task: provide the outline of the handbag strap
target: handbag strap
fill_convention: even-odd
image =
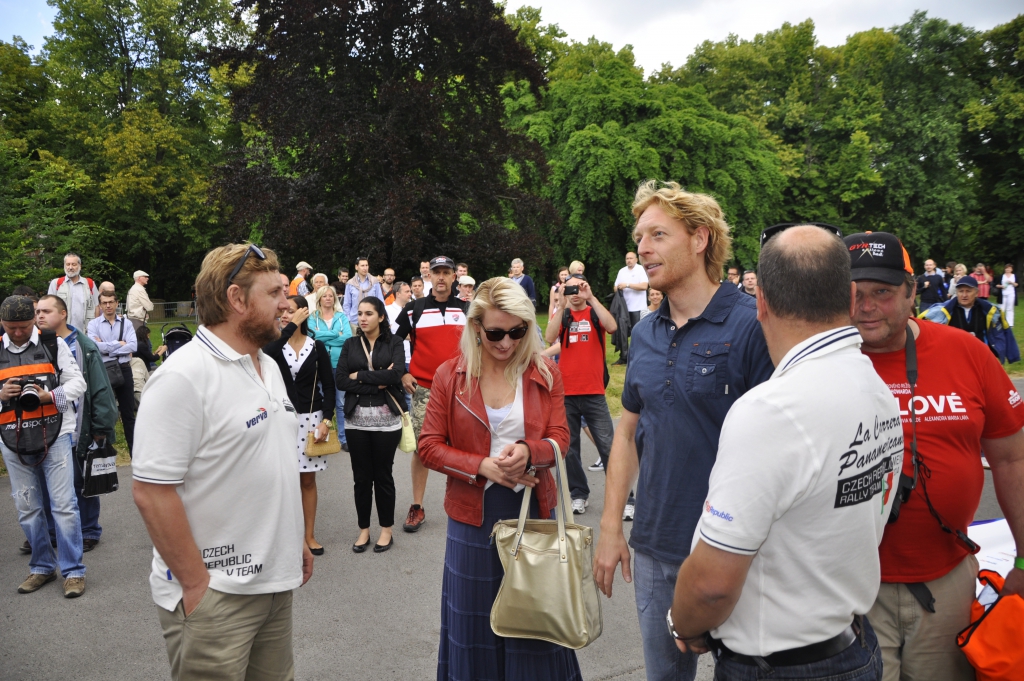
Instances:
[[[310,408],[308,413],[312,413],[312,409],[318,384],[318,357],[314,340],[313,345],[312,357],[314,358],[315,366],[314,382],[312,387],[311,394]]]
[[[546,437],[545,441],[551,445],[554,451],[555,461],[556,491],[557,497],[555,509],[555,516],[559,538],[560,562],[564,563],[568,562],[566,547],[566,526],[568,519],[566,504],[570,494],[565,466],[558,444],[552,439]],[[516,538],[511,551],[511,555],[517,558],[529,512],[529,508],[532,494],[532,487],[526,487],[518,521]]]
[[[361,348],[362,348],[367,359],[368,365],[368,370],[373,371],[371,355],[363,343],[364,336],[358,336]],[[390,398],[395,405],[399,410],[399,417],[406,411],[401,408],[396,399],[386,387],[384,390],[385,395]]]

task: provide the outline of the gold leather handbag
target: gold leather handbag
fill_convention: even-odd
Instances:
[[[341,452],[341,445],[333,424],[331,421],[327,421],[328,431],[325,441],[315,442],[315,430],[312,430],[307,434],[305,448],[305,454],[309,457],[316,457],[329,455]],[[315,373],[313,388],[313,397],[311,397],[310,412],[312,412],[313,401],[314,401],[318,383],[318,361]],[[335,434],[332,440],[332,433]]]
[[[528,519],[532,488],[525,488],[519,519],[495,522],[492,533],[505,573],[490,614],[491,627],[496,635],[511,638],[540,639],[572,649],[584,648],[602,634],[603,622],[598,590],[593,575],[593,531],[590,527],[569,522],[573,517],[570,508],[570,495],[564,461],[557,443],[547,439],[554,449],[556,464],[554,468],[558,498],[555,509],[555,519]]]

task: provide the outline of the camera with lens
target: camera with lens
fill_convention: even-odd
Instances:
[[[33,412],[40,408],[41,404],[41,400],[39,394],[41,390],[45,390],[45,382],[32,378],[21,378],[19,379],[9,379],[15,384],[21,386],[22,390],[20,394],[14,397],[11,401],[16,411],[27,412]]]
[[[579,285],[566,285],[563,289],[563,293],[567,296],[574,295],[578,295],[580,289]]]

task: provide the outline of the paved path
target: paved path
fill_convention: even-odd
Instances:
[[[299,680],[434,679],[439,627],[439,609],[446,520],[442,508],[444,477],[431,472],[425,504],[429,520],[417,535],[396,532],[394,549],[384,554],[353,554],[349,548],[357,533],[350,467],[346,453],[331,457],[330,469],[318,476],[320,500],[317,538],[328,548],[325,556],[316,559],[313,579],[297,592],[295,604],[295,645],[297,676]],[[87,557],[87,592],[77,600],[63,600],[58,581],[31,595],[19,595],[15,589],[27,574],[27,559],[15,550],[24,541],[12,502],[6,497],[9,481],[0,479],[4,500],[0,500],[0,679],[46,681],[52,679],[146,681],[169,678],[165,650],[147,582],[152,545],[131,499],[130,467],[118,470],[123,488],[103,501],[103,540]],[[645,677],[633,588],[618,577],[612,600],[604,600],[604,635],[578,654],[586,680],[642,681]],[[590,508],[578,521],[597,527],[603,505],[603,473],[588,473],[592,489]],[[411,498],[407,455],[398,452],[395,466],[400,518]],[[1001,517],[989,472],[977,519]],[[697,679],[707,681],[713,677],[710,656],[704,655]],[[595,448],[585,440],[584,464],[597,459]],[[1024,379],[1015,383],[1024,392]]]

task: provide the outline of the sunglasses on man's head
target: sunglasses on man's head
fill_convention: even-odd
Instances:
[[[503,329],[484,329],[485,336],[492,342],[501,342],[507,334],[513,340],[519,340],[525,337],[528,330],[528,326],[524,325],[507,330]]]
[[[230,287],[232,281],[238,274],[241,270],[250,254],[252,254],[260,260],[266,260],[266,256],[260,248],[254,244],[249,244],[248,248],[232,271],[227,281],[227,287]]]
[[[789,223],[780,223],[767,228],[762,233],[760,239],[760,246],[763,247],[766,242],[771,238],[781,232],[792,227],[808,225],[818,227],[837,235],[841,240],[844,236],[842,230],[838,227],[827,223],[809,222],[793,222]]]

